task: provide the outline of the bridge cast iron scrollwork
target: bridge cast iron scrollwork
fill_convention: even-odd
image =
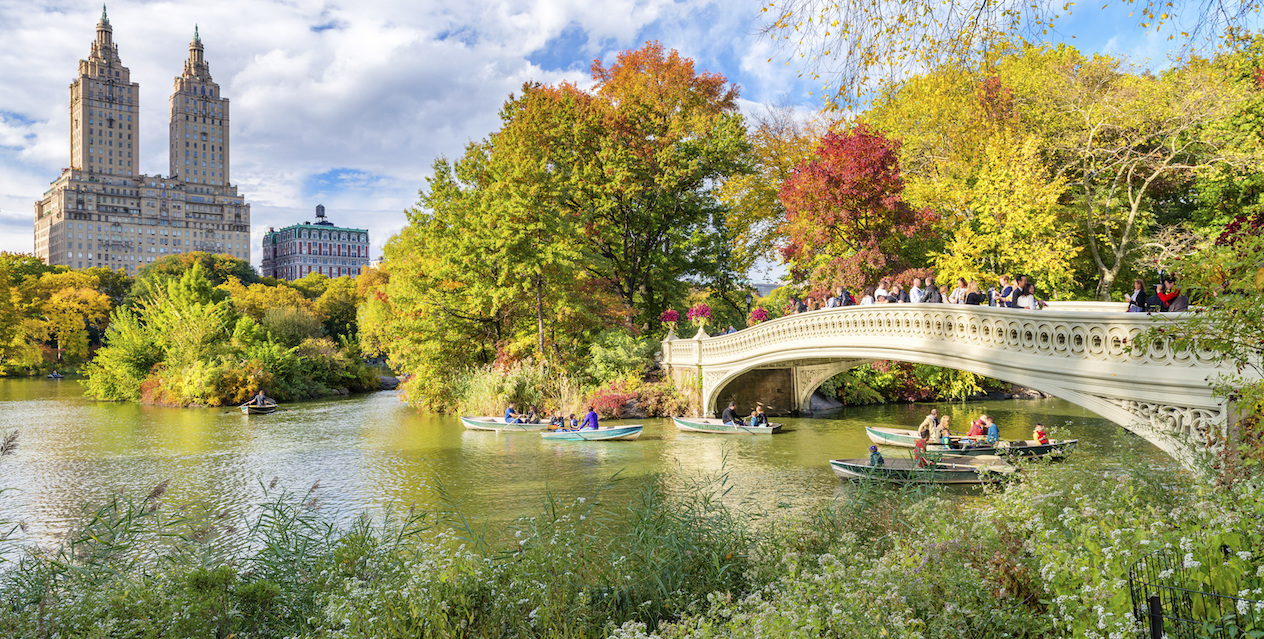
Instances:
[[[714,400],[725,385],[748,370],[781,366],[798,370],[795,392],[806,398],[823,380],[824,364],[889,359],[925,363],[961,369],[1042,390],[1087,408],[1139,433],[1178,458],[1189,459],[1189,448],[1201,453],[1223,447],[1225,411],[1212,393],[1208,380],[1224,372],[1211,352],[1176,351],[1161,341],[1143,351],[1129,347],[1155,321],[1150,315],[1102,311],[1089,302],[1076,310],[1035,311],[953,305],[878,305],[824,310],[781,318],[728,335],[698,339],[670,339],[663,343],[663,364],[674,370],[690,369],[701,374],[704,412],[714,412]],[[813,367],[796,364],[814,360]]]

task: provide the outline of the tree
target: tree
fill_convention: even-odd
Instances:
[[[228,255],[195,251],[186,253],[165,256],[142,269],[138,275],[128,295],[128,303],[139,298],[153,297],[157,293],[161,284],[165,285],[168,281],[180,278],[196,264],[200,265],[205,276],[213,287],[222,284],[231,278],[235,278],[246,285],[260,282],[259,275],[248,262]]]
[[[717,198],[727,207],[726,226],[729,231],[728,245],[732,247],[732,267],[736,272],[747,273],[758,261],[773,261],[785,239],[785,210],[777,196],[784,181],[792,176],[796,167],[810,160],[821,137],[829,128],[829,121],[822,116],[802,117],[791,107],[770,107],[755,115],[754,127],[747,136],[751,146],[751,171],[734,174],[722,182],[717,189]]]
[[[1235,160],[1224,150],[1224,140],[1215,135],[1212,125],[1235,111],[1242,95],[1211,65],[1199,60],[1157,76],[1127,73],[1116,60],[1101,57],[1085,60],[1073,54],[1046,58],[1056,62],[1038,102],[1053,102],[1042,107],[1065,113],[1066,124],[1050,131],[1049,144],[1058,153],[1063,171],[1079,186],[1080,215],[1088,250],[1097,272],[1096,297],[1107,301],[1120,272],[1130,265],[1142,234],[1149,228],[1152,218],[1153,197],[1166,180],[1181,179]]]
[[[784,184],[779,196],[786,209],[788,242],[782,253],[796,280],[807,280],[815,287],[845,286],[856,289],[889,275],[900,276],[925,254],[925,238],[937,216],[929,209],[915,209],[902,199],[903,183],[898,160],[899,144],[862,125],[848,132],[825,134],[817,151],[817,159],[800,166]]]
[[[40,307],[39,336],[54,341],[58,351],[58,360],[62,359],[62,353],[83,357],[88,356],[89,340],[89,329],[103,330],[113,305],[107,296],[92,288],[61,288],[52,294]]]
[[[760,30],[780,47],[800,68],[800,76],[807,75],[824,83],[824,94],[830,107],[857,107],[875,92],[923,69],[964,63],[984,57],[996,41],[1020,41],[1026,36],[1042,37],[1056,27],[1058,20],[1071,14],[1073,5],[981,0],[945,3],[922,0],[893,4],[875,0],[770,0],[762,10],[765,18]],[[1211,0],[1204,2],[1141,0],[1138,27],[1158,32],[1166,26],[1172,39],[1179,37],[1189,51],[1222,36],[1229,45],[1236,44],[1235,35],[1249,30],[1250,22],[1258,16],[1260,4],[1251,0]],[[1189,31],[1180,31],[1175,22],[1180,15],[1197,16]]]
[[[1026,274],[1044,292],[1067,292],[1074,281],[1073,259],[1083,248],[1077,244],[1073,228],[1059,219],[1059,200],[1067,186],[1062,177],[1050,179],[1040,157],[1040,141],[1032,135],[1017,140],[1004,134],[990,139],[978,177],[969,190],[970,195],[967,217],[951,231],[943,253],[937,257],[935,264],[941,281],[950,281],[955,277],[996,279],[1000,275]]]
[[[318,315],[323,318],[324,330],[329,336],[354,338],[358,331],[357,320],[357,308],[363,299],[357,294],[357,282],[349,277],[344,276],[332,280],[313,305]]]
[[[582,223],[589,256],[585,268],[599,279],[607,280],[631,308],[637,309],[644,323],[654,323],[672,298],[679,299],[685,292],[684,279],[694,279],[701,284],[721,276],[731,265],[701,258],[724,236],[724,207],[716,201],[712,186],[746,170],[745,159],[749,149],[737,103],[738,91],[722,75],[695,71],[692,61],[653,42],[638,50],[622,52],[609,68],[597,61],[591,66],[600,108],[585,121],[576,137],[591,142],[567,169],[566,205]]]

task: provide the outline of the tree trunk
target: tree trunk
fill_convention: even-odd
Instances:
[[[535,275],[535,279],[537,318],[538,342],[538,348],[541,356],[547,358],[547,354],[545,351],[545,331],[542,292],[543,285],[541,276]]]

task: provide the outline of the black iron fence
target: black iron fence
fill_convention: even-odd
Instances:
[[[1134,614],[1143,627],[1145,637],[1152,639],[1244,639],[1264,636],[1264,601],[1245,599],[1202,590],[1198,581],[1192,578],[1179,555],[1173,549],[1163,549],[1143,556],[1129,571],[1129,585]]]

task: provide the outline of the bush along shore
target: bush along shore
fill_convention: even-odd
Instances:
[[[394,515],[338,527],[317,511],[319,489],[302,496],[274,491],[249,522],[164,502],[165,483],[145,497],[113,499],[93,512],[56,548],[6,548],[9,564],[0,574],[0,635],[17,638],[63,636],[160,637],[210,636],[229,637],[980,637],[1131,637],[1134,630],[1126,579],[1128,569],[1141,555],[1168,547],[1180,557],[1191,589],[1214,587],[1224,594],[1263,600],[1264,488],[1247,481],[1219,486],[1136,458],[1108,466],[1079,462],[1028,465],[1020,480],[973,499],[953,498],[939,491],[860,484],[847,486],[834,501],[772,514],[731,504],[726,475],[681,480],[679,476],[628,480],[590,493],[548,499],[538,514],[501,525],[474,523],[456,507]]]
[[[197,261],[181,277],[156,284],[148,296],[131,307],[120,307],[114,312],[104,338],[104,345],[84,370],[84,384],[90,396],[107,400],[127,400],[168,406],[218,406],[242,403],[260,389],[282,401],[380,388],[377,374],[363,361],[356,341],[343,336],[337,341],[326,335],[321,320],[302,303],[308,301],[291,289],[288,298],[279,288],[257,284],[247,287],[234,279],[217,288]],[[294,305],[283,303],[292,296]]]

